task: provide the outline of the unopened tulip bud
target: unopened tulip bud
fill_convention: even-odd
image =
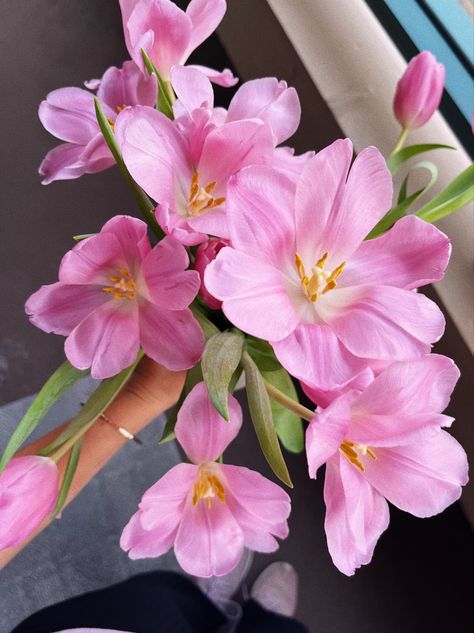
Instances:
[[[411,59],[405,72],[397,85],[393,106],[396,118],[404,128],[409,129],[418,128],[427,122],[438,107],[443,93],[445,74],[444,64],[438,63],[434,55],[428,51],[424,51]]]
[[[199,293],[201,297],[211,309],[220,309],[222,302],[211,295],[207,290],[204,283],[204,272],[209,263],[214,260],[219,252],[223,247],[228,246],[228,242],[226,240],[215,238],[210,238],[206,243],[201,244],[197,250],[196,254],[194,267],[199,273],[201,277],[201,284]]]

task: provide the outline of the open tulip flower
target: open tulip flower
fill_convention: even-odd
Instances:
[[[315,478],[317,470],[326,462],[324,497],[327,508],[325,526],[329,550],[335,565],[345,574],[352,575],[357,567],[370,562],[376,542],[389,523],[388,500],[397,507],[418,517],[428,517],[441,512],[460,497],[462,486],[467,483],[468,468],[466,455],[460,444],[441,427],[450,426],[453,419],[441,413],[446,407],[459,375],[458,369],[449,358],[433,354],[416,361],[398,362],[385,369],[363,390],[349,390],[335,399],[327,408],[319,410],[306,431],[306,450],[310,476]]]
[[[296,186],[284,175],[264,167],[248,167],[230,180],[227,196],[227,216],[232,247],[223,248],[205,272],[205,288],[222,303],[223,312],[234,325],[255,336],[270,341],[280,362],[293,376],[318,389],[331,389],[350,381],[372,361],[410,360],[427,354],[444,331],[444,317],[435,303],[412,290],[442,277],[449,258],[450,244],[448,238],[436,228],[413,216],[402,219],[386,234],[376,239],[364,241],[365,237],[392,205],[392,179],[381,154],[374,148],[366,148],[356,158],[351,168],[352,144],[348,139],[337,141],[307,162]]]
[[[185,12],[170,0],[120,0],[126,45],[132,59],[143,68],[142,50],[144,50],[152,61],[165,81],[169,81],[171,68],[176,65],[183,65],[194,50],[213,33],[221,21],[226,11],[226,0],[191,0]],[[215,83],[227,87],[235,85],[237,80],[227,68],[221,72],[202,66],[195,66]]]
[[[133,559],[160,556],[173,546],[177,560],[184,570],[193,575],[204,577],[225,575],[235,568],[242,556],[244,547],[261,552],[273,552],[279,547],[275,537],[284,538],[288,535],[287,519],[290,512],[290,498],[281,488],[258,473],[242,467],[215,462],[239,432],[242,422],[242,411],[236,399],[229,395],[228,399],[230,418],[228,422],[221,417],[210,402],[206,386],[201,382],[194,387],[181,407],[175,429],[176,438],[192,463],[176,465],[145,493],[136,512],[123,531],[121,545]]]
[[[196,271],[187,271],[188,256],[183,246],[167,237],[152,249],[147,234],[147,226],[143,221],[127,216],[116,216],[106,223],[100,233],[80,242],[64,256],[60,266],[59,282],[41,287],[27,302],[25,309],[32,323],[45,331],[67,336],[65,347],[66,356],[74,366],[80,369],[90,368],[93,378],[108,378],[134,363],[141,345],[147,355],[174,371],[192,367],[200,358],[204,343],[203,333],[188,307],[198,292],[201,279]]]
[[[111,167],[115,161],[103,137],[96,119],[93,93],[77,87],[68,87],[51,91],[39,106],[39,118],[47,131],[65,142],[49,151],[40,166],[39,172],[43,177],[43,184],[48,184],[54,181],[78,178],[86,173],[95,173]],[[114,67],[109,68],[100,80],[93,80],[86,82],[87,88],[98,89],[97,96],[110,123],[113,124],[119,112],[126,107],[137,104],[152,105],[156,102],[157,86],[156,77],[145,77],[133,61],[124,62],[121,69]]]

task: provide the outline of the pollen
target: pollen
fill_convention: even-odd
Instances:
[[[376,460],[376,454],[372,449],[365,445],[352,442],[348,440],[344,440],[340,446],[340,450],[348,460],[360,470],[363,472],[365,471],[365,467],[360,458],[368,454],[372,459]]]
[[[199,184],[199,172],[195,169],[191,182],[188,200],[188,216],[198,216],[206,212],[219,206],[225,202],[225,197],[214,197],[213,193],[218,182],[214,181],[203,187]]]
[[[117,275],[110,276],[109,278],[113,285],[103,287],[102,289],[104,293],[112,295],[114,299],[124,299],[133,300],[136,296],[136,285],[134,279],[133,279],[129,270],[125,268],[120,268]]]
[[[344,261],[330,273],[324,270],[324,266],[329,255],[326,251],[316,262],[311,271],[311,277],[306,272],[304,263],[300,254],[298,253],[295,254],[295,264],[300,280],[302,288],[310,301],[316,302],[320,296],[325,294],[337,286],[337,279],[342,273],[346,264]]]
[[[212,504],[212,500],[216,499],[225,504],[225,492],[224,487],[217,475],[204,468],[200,468],[198,477],[194,485],[193,498],[193,505],[197,505],[203,499],[206,503],[209,510]]]

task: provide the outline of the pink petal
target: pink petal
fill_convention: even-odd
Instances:
[[[346,384],[362,371],[366,366],[366,362],[353,355],[338,339],[332,330],[327,326],[302,323],[288,336],[279,342],[272,341],[272,345],[279,361],[293,376],[318,389],[327,390]]]
[[[165,81],[170,79],[170,70],[173,66],[184,62],[188,53],[192,28],[192,24],[190,18],[170,0],[153,0],[153,2],[138,2],[130,14],[126,24],[129,40],[132,50],[131,54],[133,59],[141,65],[141,53],[140,48],[144,48]]]
[[[167,202],[174,208],[175,192],[175,179],[191,184],[192,168],[188,158],[188,149],[186,141],[172,121],[162,114],[154,109],[142,106],[136,106],[132,109],[123,111],[117,118],[115,128],[117,137],[122,140],[122,150],[125,163],[135,181],[151,196],[159,203]],[[187,190],[183,194],[188,194]]]
[[[191,0],[187,7],[186,12],[192,23],[191,34],[189,44],[187,51],[188,56],[193,51],[213,33],[221,21],[226,11],[226,0]]]
[[[188,223],[185,217],[179,215],[173,212],[168,201],[157,205],[155,212],[156,220],[163,229],[165,233],[178,242],[188,246],[192,246],[204,242],[208,237],[205,233],[201,233],[194,230]]]
[[[268,124],[272,130],[274,137],[274,144],[278,145],[293,135],[298,127],[301,116],[301,107],[297,93],[294,88],[288,88],[285,81],[279,81],[273,77],[267,77],[246,82],[238,89],[229,106],[227,122],[244,119],[257,118]]]
[[[140,105],[154,106],[157,96],[157,82],[155,76],[144,75],[140,68],[132,61],[125,61],[121,69],[112,66],[104,73],[98,89],[97,96],[101,102],[105,103],[115,110],[121,109],[125,106]]]
[[[290,334],[298,324],[298,318],[286,291],[279,271],[270,265],[256,258],[228,247],[221,249],[216,259],[206,268],[205,283],[207,288],[212,295],[223,301],[223,310],[228,319],[235,325],[246,332],[267,340],[279,340]]]
[[[442,279],[449,260],[451,249],[449,238],[433,225],[411,215],[399,220],[391,230],[379,238],[364,241],[350,258],[338,282],[340,287],[377,284],[390,285],[408,289],[416,288]]]
[[[225,239],[229,239],[230,235],[228,226],[227,215],[224,204],[216,208],[197,216],[187,218],[187,224],[192,230],[196,231],[198,235],[213,235]]]
[[[230,176],[247,165],[270,163],[273,155],[273,142],[271,130],[267,125],[257,120],[246,120],[228,123],[210,132],[204,142],[198,170],[203,183],[217,182],[216,193],[221,190],[225,196],[225,187]]]
[[[366,367],[350,381],[343,386],[332,389],[325,390],[313,387],[305,383],[301,383],[301,386],[305,394],[316,404],[321,407],[325,408],[338,397],[348,390],[351,389],[361,391],[365,389],[374,379],[374,373],[371,368]]]
[[[112,299],[87,315],[71,333],[65,341],[65,353],[70,363],[79,369],[85,369],[91,367],[91,374],[93,378],[101,379],[108,378],[115,375],[133,363],[137,355],[139,348],[138,316],[136,302],[126,299]]]
[[[114,159],[107,145],[101,132],[98,132],[88,143],[84,148],[83,152],[80,159],[84,164],[85,168],[85,173],[97,173],[106,169],[116,164]]]
[[[312,150],[300,155],[294,155],[294,148],[288,147],[276,147],[275,149],[272,162],[272,167],[281,171],[291,179],[296,184],[307,162],[316,155]]]
[[[253,550],[263,552],[272,552],[278,548],[278,544],[274,537],[285,538],[288,534],[288,527],[287,520],[290,513],[291,505],[290,498],[282,488],[264,477],[260,473],[241,467],[224,464],[221,468],[226,480],[226,503],[242,529],[246,547]]]
[[[120,244],[123,253],[123,257],[131,271],[137,273],[141,260],[145,258],[151,251],[151,247],[147,233],[147,226],[145,222],[136,218],[125,215],[117,215],[110,219],[101,229],[101,234],[110,234],[114,235]]]
[[[234,569],[242,557],[244,545],[244,537],[241,529],[226,504],[217,501],[213,502],[209,509],[205,503],[198,503],[195,507],[189,500],[183,514],[182,520],[175,540],[175,554],[179,564],[188,573],[199,577],[222,576],[227,574]]]
[[[214,95],[212,87],[206,76],[194,68],[181,66],[174,66],[171,72],[171,81],[174,89],[179,100],[189,112],[202,107],[212,109],[214,104]]]
[[[227,201],[226,208],[232,243],[236,249],[268,262],[281,270],[294,268],[295,244],[295,230],[293,208],[294,204],[295,186],[287,177],[266,166],[261,165],[247,167],[231,178],[227,190]],[[278,223],[274,220],[278,216]]]
[[[81,241],[71,250],[64,255],[60,265],[59,274],[59,280],[65,284],[80,284],[84,285],[93,284],[99,285],[110,284],[109,276],[116,273],[118,269],[124,264],[124,255],[119,241],[116,236],[110,233],[102,232],[91,237]]]
[[[71,285],[59,282],[49,285],[43,286],[29,298],[25,305],[25,310],[32,324],[46,332],[68,336],[76,326],[93,311],[111,298],[95,286]]]
[[[445,323],[444,318],[438,306],[424,295],[390,286],[360,286],[357,287],[337,289],[329,293],[321,303],[320,314],[345,346],[355,355],[368,359],[391,360],[411,360],[429,353],[432,344],[440,338],[443,333]]]
[[[198,65],[192,64],[194,65],[188,65],[188,67],[198,70],[202,73],[207,76],[210,81],[215,84],[224,87],[232,87],[238,83],[239,79],[235,77],[230,69],[225,68],[224,70],[220,71],[204,66]]]
[[[56,180],[66,180],[78,178],[87,172],[87,165],[81,159],[85,146],[66,143],[59,145],[48,152],[42,162],[39,168],[39,174],[43,177],[42,184],[46,185]]]
[[[354,392],[349,392],[339,397],[324,410],[318,410],[314,417],[307,428],[305,443],[309,474],[310,478],[316,479],[317,470],[333,456],[337,453],[346,436],[347,430],[351,421],[351,403],[355,396]]]
[[[376,448],[377,460],[366,460],[364,476],[378,491],[397,507],[419,517],[427,517],[441,512],[461,496],[461,487],[468,482],[468,466],[465,452],[459,443],[445,431],[439,431],[410,444],[388,448]]]
[[[140,305],[140,341],[146,355],[173,371],[178,371],[191,368],[199,361],[204,347],[204,336],[198,323],[189,309],[172,311],[160,308],[148,301]]]
[[[153,558],[161,556],[169,550],[173,545],[177,532],[179,521],[173,527],[170,525],[161,525],[155,529],[145,530],[141,522],[142,513],[139,509],[130,519],[123,531],[120,540],[120,547],[129,554],[130,559],[135,560],[145,558]]]
[[[0,550],[16,546],[36,530],[47,516],[53,509],[56,502],[59,488],[59,475],[56,463],[45,457],[33,456],[24,456],[22,457],[14,457],[8,464],[0,476]]]
[[[217,411],[211,402],[204,382],[200,382],[188,394],[179,411],[175,428],[176,437],[190,460],[197,465],[210,461],[215,461],[235,438],[240,430],[242,422],[242,412],[238,402],[230,393],[228,398],[229,414],[230,420],[226,421]]]
[[[367,483],[355,468],[343,457],[336,457],[327,464],[324,489],[324,497],[326,508],[325,528],[329,551],[334,564],[341,572],[349,576],[353,575],[356,569],[370,561],[378,539],[388,526],[389,522],[389,514],[388,505],[383,497]]]
[[[142,268],[142,273],[149,297],[153,303],[161,308],[169,310],[182,310],[188,307],[196,296],[200,286],[200,277],[198,272],[193,270],[185,270],[190,262],[185,248],[170,237],[166,237],[157,244],[144,260]]]

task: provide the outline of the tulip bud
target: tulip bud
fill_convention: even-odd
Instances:
[[[211,309],[220,309],[222,302],[213,297],[207,290],[204,284],[204,272],[209,263],[214,260],[219,252],[223,247],[228,246],[228,242],[225,240],[217,238],[211,238],[206,242],[202,243],[197,250],[195,260],[194,268],[199,272],[201,279],[201,284],[199,293],[201,297]]]
[[[444,87],[445,69],[443,64],[437,62],[435,56],[428,51],[424,51],[411,59],[405,72],[398,83],[394,99],[393,107],[396,118],[404,128],[411,129],[420,127],[429,120],[439,105]]]
[[[38,528],[47,515],[53,511],[58,496],[59,484],[59,475],[56,463],[47,457],[33,456],[24,456],[12,459],[0,476],[0,550],[18,545]]]

